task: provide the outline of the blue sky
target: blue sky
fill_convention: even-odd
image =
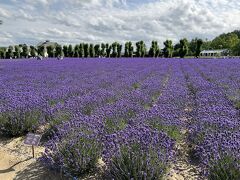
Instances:
[[[35,45],[39,42],[47,40],[56,41],[63,44],[86,42],[96,43],[117,41],[122,42],[130,40],[133,41],[143,40],[149,43],[153,40],[157,40],[161,45],[164,40],[171,39],[176,43],[180,39],[185,37],[189,39],[196,37],[211,39],[220,33],[227,32],[240,28],[240,0],[67,0],[0,0],[0,19],[3,23],[0,27],[0,46],[6,46],[15,44],[26,43],[30,45]]]

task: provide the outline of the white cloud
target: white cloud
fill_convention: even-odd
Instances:
[[[236,0],[170,0],[95,0],[34,0],[24,0],[26,6],[23,7],[19,1],[12,0],[12,4],[0,4],[0,16],[9,22],[0,26],[2,31],[13,35],[8,41],[0,39],[0,45],[8,45],[13,42],[20,43],[38,44],[38,41],[47,39],[64,43],[79,43],[82,41],[97,43],[105,41],[110,42],[116,41],[123,42],[129,40],[135,41],[144,40],[149,43],[153,40],[157,40],[162,44],[163,40],[170,39],[177,41],[182,37],[192,38],[197,37],[210,39],[221,33],[231,31],[240,27],[240,8],[239,10],[240,2]]]
[[[9,11],[0,7],[0,15],[1,19],[2,17],[7,18],[11,16],[9,15],[11,15]]]

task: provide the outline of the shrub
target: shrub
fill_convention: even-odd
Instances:
[[[239,167],[237,167],[236,159],[230,156],[226,156],[211,165],[210,168],[209,173],[209,177],[208,175],[209,180],[239,180],[240,178],[240,171]],[[240,163],[240,161],[237,162]]]
[[[107,166],[107,177],[113,179],[117,180],[132,179],[160,179],[165,173],[167,171],[168,165],[174,154],[173,145],[174,147],[174,141],[169,138],[165,133],[153,131],[147,126],[143,126],[137,127],[129,126],[120,132],[106,136],[106,139],[103,154],[103,158]]]
[[[239,152],[240,148],[240,135],[238,131],[237,132],[233,132],[225,130],[225,131],[218,132],[212,133],[206,133],[202,142],[196,146],[196,153],[200,158],[202,168],[205,170],[205,175],[210,179],[218,180],[229,179],[233,180],[238,179],[240,178],[240,156]]]
[[[57,127],[57,131],[55,131],[52,139],[47,142],[45,152],[43,156],[40,160],[47,166],[52,169],[60,171],[61,170],[66,176],[71,177],[80,177],[85,174],[95,169],[98,161],[101,157],[102,150],[100,141],[98,137],[98,133],[95,127],[83,119],[81,120],[73,120],[62,124]]]
[[[41,125],[45,122],[46,118],[48,115],[48,113],[45,106],[45,101],[43,98],[27,93],[22,93],[16,97],[12,94],[3,95],[1,98],[3,99],[4,104],[1,104],[3,102],[0,102],[0,130],[0,134],[7,136],[17,136],[24,135],[29,132],[34,132],[39,125]]]
[[[235,108],[238,110],[240,110],[240,101],[236,101],[238,102],[235,102]]]
[[[14,110],[0,113],[0,134],[2,134],[8,136],[17,136],[26,134],[27,132],[34,131],[39,124],[40,124],[40,120],[42,119],[42,113],[38,110],[32,110],[20,109],[16,109]]]

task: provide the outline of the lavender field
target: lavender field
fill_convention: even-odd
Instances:
[[[185,179],[240,179],[240,59],[157,59],[153,58],[83,59],[67,58],[61,61],[52,59],[40,61],[32,60],[0,60],[0,135],[14,137],[25,135],[29,132],[36,132],[39,127],[44,127],[43,138],[41,145],[45,146],[45,152],[39,160],[49,169],[59,172],[63,172],[64,176],[76,179],[96,171],[104,179],[122,180],[169,179],[172,172],[177,173],[177,165],[183,163],[187,166],[191,166],[194,172]]]

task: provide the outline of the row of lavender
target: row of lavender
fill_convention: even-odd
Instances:
[[[176,155],[175,146],[178,141],[184,139],[183,130],[188,130],[190,143],[192,143],[196,156],[200,158],[201,165],[207,176],[214,179],[220,174],[224,178],[230,176],[235,178],[239,176],[239,139],[239,117],[236,110],[226,94],[228,91],[220,86],[217,82],[222,80],[218,69],[214,67],[215,63],[210,60],[176,60],[135,59],[105,60],[101,59],[88,61],[77,59],[58,62],[50,60],[42,62],[30,61],[20,61],[12,63],[5,61],[0,64],[0,82],[3,86],[0,90],[0,134],[17,135],[36,130],[40,125],[48,126],[48,131],[54,131],[46,145],[46,152],[41,159],[47,166],[63,172],[66,176],[79,177],[95,169],[99,162],[103,161],[105,179],[160,179],[168,170],[169,165],[174,160]],[[223,172],[220,166],[225,163],[229,164],[229,169]],[[220,60],[219,64],[223,63],[234,70],[235,66]],[[210,77],[211,72],[215,72],[218,76]],[[233,91],[237,86],[231,86]],[[226,73],[231,73],[223,68]],[[215,79],[214,83],[209,78]],[[212,66],[206,66],[209,62]],[[231,78],[227,82],[232,82]]]
[[[234,84],[234,80],[230,79],[226,80],[222,75],[223,71],[219,70],[221,68],[225,72],[224,76],[233,73],[232,69],[236,66],[240,67],[240,63],[235,60],[227,63],[221,59],[217,62],[201,60],[199,63],[193,62],[184,63],[184,67],[189,84],[189,88],[192,92],[194,104],[193,109],[193,119],[189,127],[190,131],[190,141],[195,147],[195,156],[200,162],[204,173],[211,179],[240,179],[240,119],[238,111],[233,102],[228,98],[229,92],[222,82],[229,83],[230,88],[230,84]],[[232,68],[226,71],[225,67]],[[237,63],[233,64],[229,65],[229,63]],[[233,89],[232,90],[237,91],[237,89]]]

